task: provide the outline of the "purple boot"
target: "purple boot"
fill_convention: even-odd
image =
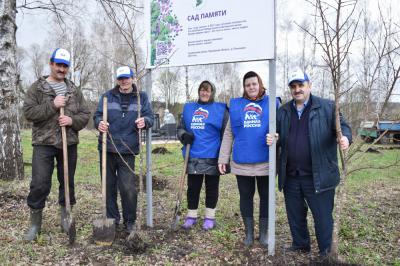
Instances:
[[[190,217],[186,217],[183,225],[181,226],[185,229],[187,229],[187,230],[192,228],[197,222],[197,218]]]
[[[214,228],[216,224],[215,219],[207,218],[205,218],[204,221],[203,226],[202,226],[205,231],[210,230]]]

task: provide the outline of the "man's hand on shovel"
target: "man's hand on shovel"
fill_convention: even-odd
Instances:
[[[108,130],[109,124],[108,122],[100,121],[98,128],[98,130],[102,133],[106,133]]]
[[[60,115],[58,119],[59,125],[59,126],[63,127],[64,126],[71,126],[72,124],[72,118],[68,116],[62,115]]]
[[[135,121],[135,122],[138,128],[139,129],[143,129],[145,126],[145,121],[143,117],[139,118]]]

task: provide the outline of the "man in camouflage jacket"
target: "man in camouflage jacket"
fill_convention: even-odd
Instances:
[[[65,220],[66,216],[64,189],[63,158],[61,130],[61,126],[65,126],[67,134],[70,202],[73,206],[76,202],[74,190],[74,177],[77,159],[77,145],[79,141],[78,132],[85,127],[88,122],[90,116],[90,112],[85,100],[80,90],[69,80],[65,78],[70,64],[70,56],[67,50],[61,49],[56,49],[52,55],[50,61],[50,75],[42,77],[32,84],[26,93],[23,108],[24,114],[27,120],[33,123],[32,130],[32,143],[33,147],[32,164],[32,178],[30,186],[30,192],[27,199],[27,203],[31,210],[31,225],[29,230],[25,236],[25,240],[30,241],[34,240],[41,231],[42,211],[45,206],[46,199],[50,192],[52,175],[54,167],[54,158],[56,158],[57,164],[57,175],[59,183],[59,196],[58,200],[60,205],[61,219],[62,230],[66,230]],[[64,107],[65,112],[64,117],[60,115],[60,107]]]

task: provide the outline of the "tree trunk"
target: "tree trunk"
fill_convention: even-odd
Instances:
[[[18,107],[19,103],[17,87],[18,79],[17,80],[16,58],[16,26],[15,22],[16,16],[16,0],[0,0],[0,170],[0,179],[19,179],[23,178],[23,163],[22,150],[20,142],[20,135],[19,114]]]

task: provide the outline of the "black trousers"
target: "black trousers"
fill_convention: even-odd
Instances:
[[[118,224],[120,221],[120,215],[117,202],[118,190],[119,190],[121,199],[123,222],[125,223],[134,223],[136,219],[137,201],[137,192],[135,184],[135,175],[129,168],[130,167],[134,171],[135,163],[135,159],[134,155],[128,154],[122,154],[124,162],[117,153],[113,153],[107,152],[106,175],[106,200],[107,218],[113,218]],[[101,160],[100,161],[100,169],[102,164]],[[125,163],[124,161],[128,163],[129,167]],[[101,158],[101,151],[100,153],[100,158]]]
[[[240,209],[242,217],[253,217],[254,212],[254,208],[253,201],[255,192],[256,182],[260,200],[260,209],[259,214],[260,218],[268,218],[268,205],[269,185],[268,176],[243,176],[237,175],[237,182],[240,195]]]
[[[194,210],[198,208],[199,202],[200,193],[202,186],[204,177],[205,175],[205,179],[206,197],[205,202],[206,208],[214,209],[216,207],[219,195],[219,183],[220,175],[208,175],[188,174],[188,188],[187,193],[188,209]]]
[[[52,178],[54,167],[54,159],[56,159],[57,165],[57,176],[59,183],[59,195],[58,200],[60,205],[65,206],[63,159],[63,153],[62,149],[55,148],[54,146],[44,145],[33,145],[32,166],[32,179],[30,185],[30,191],[27,200],[28,206],[33,209],[43,209],[45,206],[45,201],[51,190]],[[69,182],[70,202],[72,206],[76,203],[74,187],[74,178],[77,160],[77,145],[70,145],[68,148],[68,160]]]
[[[333,229],[333,218],[332,214],[334,205],[334,200],[335,190],[333,189],[316,194],[312,176],[304,176],[294,177],[288,176],[285,182],[284,191],[285,202],[288,220],[293,240],[292,246],[309,249],[310,247],[310,237],[307,225],[307,218],[308,206],[310,209],[314,219],[314,225],[318,244],[320,252],[323,255],[327,254],[330,250],[331,246]]]

